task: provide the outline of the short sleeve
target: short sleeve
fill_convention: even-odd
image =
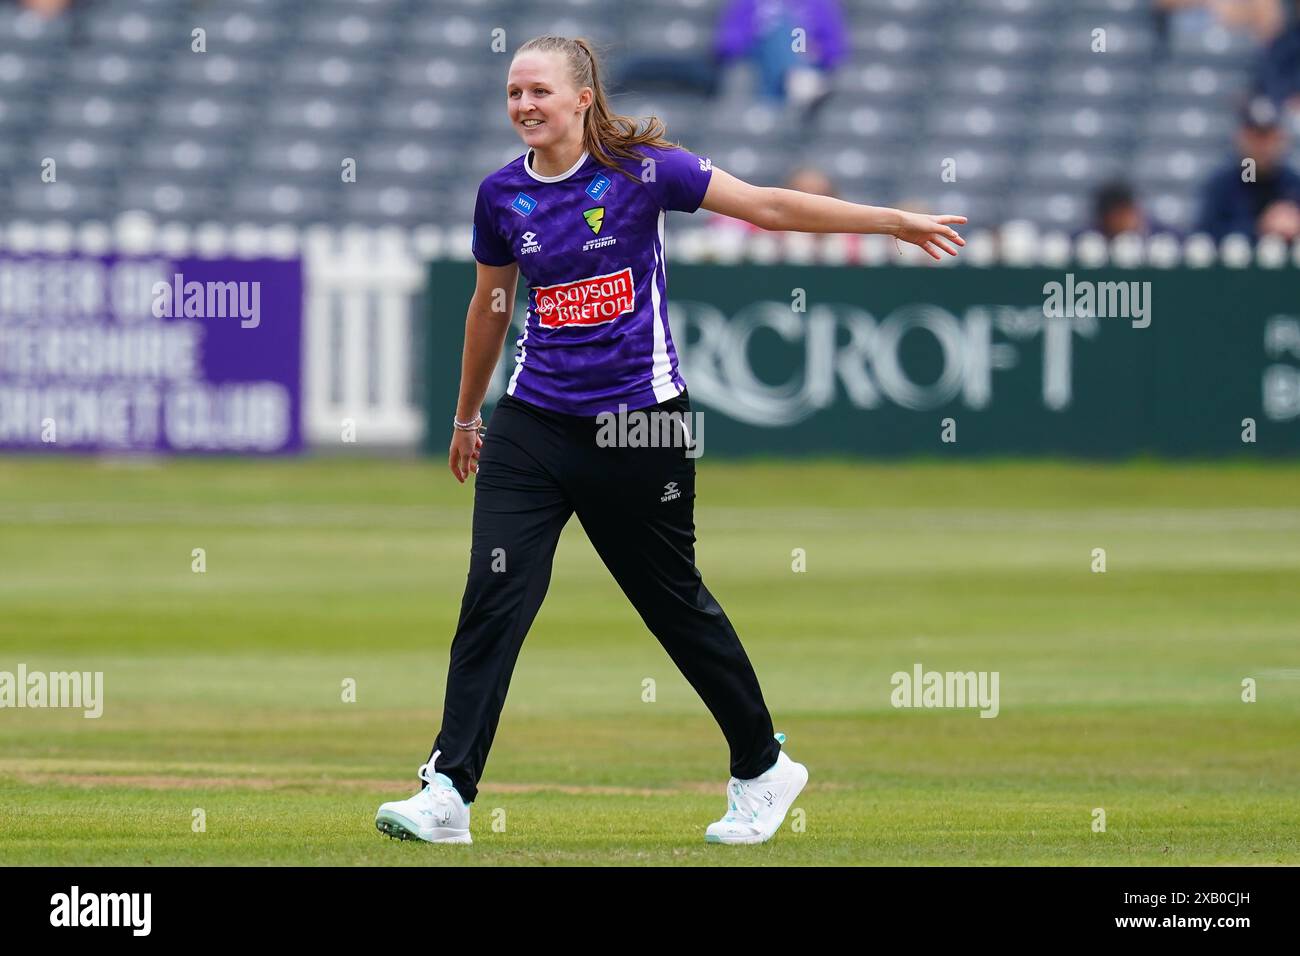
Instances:
[[[515,258],[507,242],[503,240],[496,227],[485,184],[480,183],[474,213],[471,245],[474,258],[485,265],[502,266],[513,262]]]
[[[693,213],[700,207],[712,176],[712,164],[709,158],[700,156],[688,150],[671,148],[655,150],[647,154],[655,161],[654,177],[646,182],[662,209]]]

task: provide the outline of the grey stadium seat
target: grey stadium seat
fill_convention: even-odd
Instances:
[[[1066,191],[1044,192],[1027,190],[1011,196],[1008,208],[1009,215],[1014,218],[1031,220],[1043,226],[1064,230],[1080,229],[1088,225],[1092,216],[1092,198],[1082,191],[1070,192]]]
[[[140,169],[156,176],[184,179],[205,179],[222,178],[237,167],[244,154],[238,147],[225,141],[155,133],[142,138],[134,150]]]
[[[219,217],[224,210],[223,189],[213,184],[173,178],[165,175],[131,180],[120,186],[120,200],[123,208],[146,210],[160,220],[175,219],[202,220]]]
[[[48,19],[10,3],[0,6],[0,50],[8,49],[29,52],[58,52],[68,43],[72,33],[72,22],[68,16]]]
[[[1126,152],[1098,148],[1095,140],[1085,139],[1050,142],[1043,139],[1024,159],[1024,172],[1032,188],[1043,190],[1069,185],[1083,186],[1094,188],[1099,184],[1118,177],[1128,178],[1131,172]]]
[[[919,135],[921,126],[916,113],[897,108],[886,109],[873,106],[854,106],[837,95],[828,102],[817,122],[818,134],[844,133],[859,137],[864,144],[908,142]]]
[[[190,131],[196,134],[207,132],[241,132],[251,126],[261,110],[258,106],[243,99],[226,95],[207,95],[197,99],[182,92],[168,92],[156,103],[153,110],[153,118],[157,128]]]
[[[296,95],[290,91],[277,96],[267,104],[263,120],[266,128],[282,130],[312,130],[337,136],[360,129],[367,124],[370,117],[364,99],[341,97],[331,91],[320,93],[305,93]]]
[[[273,79],[273,65],[265,59],[242,52],[237,54],[214,52],[199,56],[186,50],[173,55],[166,68],[169,88],[185,87],[193,90],[192,95],[199,96],[211,91],[225,91],[232,95],[258,95]]]
[[[473,136],[483,124],[484,116],[481,110],[470,108],[431,93],[414,93],[404,89],[390,90],[378,97],[378,115],[373,117],[381,129],[395,131],[410,131],[451,143]]]
[[[273,222],[280,221],[302,223],[322,222],[331,220],[343,183],[336,188],[316,188],[259,176],[242,178],[230,188],[224,218],[236,221],[242,219],[261,222]]]

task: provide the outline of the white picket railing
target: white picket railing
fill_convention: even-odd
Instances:
[[[316,448],[347,448],[342,439],[348,426],[357,446],[415,446],[422,438],[425,417],[415,385],[422,357],[416,325],[425,322],[426,263],[440,257],[469,261],[469,228],[442,231],[431,226],[417,230],[313,227],[307,228],[169,224],[158,225],[145,213],[125,213],[111,225],[12,222],[0,229],[0,248],[16,252],[162,254],[237,258],[302,256],[304,264],[303,359],[303,424],[305,439]],[[1207,236],[1106,239],[1094,233],[1077,237],[1041,232],[1030,223],[1007,223],[998,230],[970,230],[962,259],[969,266],[995,265],[1100,268],[1207,266],[1284,268],[1300,266],[1300,244],[1270,238],[1254,244],[1237,235],[1216,243]],[[844,237],[742,232],[728,229],[697,228],[675,232],[669,244],[672,259],[682,262],[836,264],[847,260]],[[933,261],[911,246],[903,257],[885,236],[868,236],[858,250],[858,262],[924,266]]]
[[[346,233],[342,235],[321,233],[308,236],[302,248],[305,266],[303,416],[306,441],[317,446],[338,445],[346,435],[362,445],[415,445],[422,439],[424,414],[415,390],[416,370],[424,356],[414,354],[421,337],[414,334],[414,323],[425,320],[421,312],[426,268],[405,237],[389,234]]]

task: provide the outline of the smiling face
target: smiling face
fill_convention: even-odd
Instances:
[[[547,149],[558,144],[582,140],[584,111],[592,104],[592,92],[589,86],[577,90],[571,81],[564,56],[554,53],[527,52],[517,56],[511,64],[507,81],[508,110],[512,124],[526,145],[539,149]]]

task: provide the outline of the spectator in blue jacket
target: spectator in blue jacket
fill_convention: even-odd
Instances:
[[[1286,137],[1279,108],[1267,97],[1256,97],[1247,102],[1237,134],[1238,160],[1213,174],[1204,185],[1199,229],[1218,239],[1230,234],[1240,234],[1256,239],[1266,235],[1276,235],[1291,241],[1300,235],[1300,174],[1285,164]]]
[[[715,45],[716,56],[722,63],[750,59],[757,68],[759,93],[772,101],[792,101],[796,106],[810,108],[828,93],[829,75],[847,54],[847,32],[838,0],[731,0],[721,13]]]
[[[1255,65],[1253,83],[1256,91],[1291,109],[1300,109],[1300,0],[1291,0],[1287,5],[1284,24],[1259,57]]]

